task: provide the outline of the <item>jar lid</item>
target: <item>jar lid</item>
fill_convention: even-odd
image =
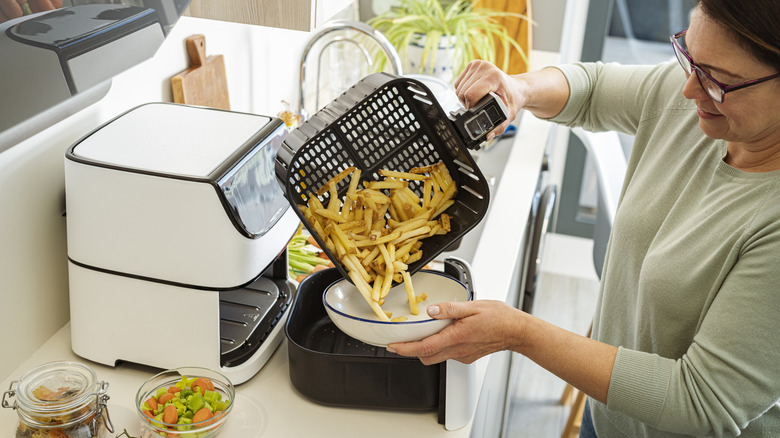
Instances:
[[[73,412],[94,400],[102,384],[98,382],[94,371],[87,366],[76,362],[61,361],[44,364],[26,373],[20,380],[16,389],[16,406],[21,417],[23,412],[41,415],[55,414],[59,417]]]

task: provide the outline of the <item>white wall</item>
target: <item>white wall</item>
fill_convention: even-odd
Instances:
[[[531,9],[532,19],[537,23],[533,28],[533,48],[536,50],[555,52],[559,51],[561,43],[561,36],[563,32],[564,14],[568,0],[531,0]]]
[[[115,78],[109,92],[102,100],[11,148],[0,153],[0,334],[0,381],[8,376],[20,363],[69,320],[67,271],[66,220],[61,214],[66,208],[64,188],[63,163],[65,149],[82,136],[117,115],[140,104],[153,101],[171,101],[170,77],[188,67],[184,38],[197,33],[206,34],[206,55],[223,54],[225,59],[232,110],[275,115],[282,109],[281,100],[297,103],[299,54],[308,37],[308,33],[183,17],[154,57]],[[106,312],[120,312],[122,309],[105,309]]]

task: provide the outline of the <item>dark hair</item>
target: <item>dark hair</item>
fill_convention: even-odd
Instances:
[[[700,6],[705,14],[733,31],[738,40],[749,52],[753,57],[780,72],[780,21],[780,0],[698,0]]]

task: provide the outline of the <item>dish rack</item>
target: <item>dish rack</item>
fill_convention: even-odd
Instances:
[[[276,174],[294,211],[344,277],[349,278],[347,270],[327,247],[305,218],[298,206],[305,204],[309,196],[316,196],[326,205],[331,194],[317,195],[316,190],[351,165],[360,169],[364,180],[380,180],[379,169],[407,172],[412,168],[443,162],[458,188],[453,204],[446,212],[451,218],[451,231],[444,235],[436,235],[422,240],[422,258],[408,266],[410,276],[422,268],[478,224],[487,212],[489,201],[489,185],[467,149],[478,149],[489,132],[508,118],[508,111],[500,99],[492,92],[474,107],[447,115],[430,90],[421,81],[382,72],[367,76],[303,123],[286,137],[277,154]],[[423,195],[423,182],[409,180],[409,188],[419,196]],[[338,196],[342,197],[348,189],[349,177],[337,183]]]

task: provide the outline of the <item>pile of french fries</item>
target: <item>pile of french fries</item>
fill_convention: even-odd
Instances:
[[[426,294],[416,294],[407,268],[409,264],[422,259],[421,240],[436,235],[443,235],[450,231],[450,216],[444,212],[454,203],[457,187],[444,163],[440,162],[433,165],[413,168],[406,172],[383,170],[377,172],[385,179],[377,181],[361,181],[361,170],[354,167],[348,167],[326,183],[313,195],[308,196],[307,204],[298,206],[309,224],[330,252],[336,256],[361,294],[380,320],[397,322],[407,320],[404,316],[393,318],[391,313],[383,311],[381,307],[393,283],[404,283],[412,315],[419,314],[418,304],[427,298]],[[338,194],[337,185],[347,177],[351,178],[343,200]],[[422,185],[422,198],[409,188],[410,180]],[[328,193],[327,207],[318,198]]]

